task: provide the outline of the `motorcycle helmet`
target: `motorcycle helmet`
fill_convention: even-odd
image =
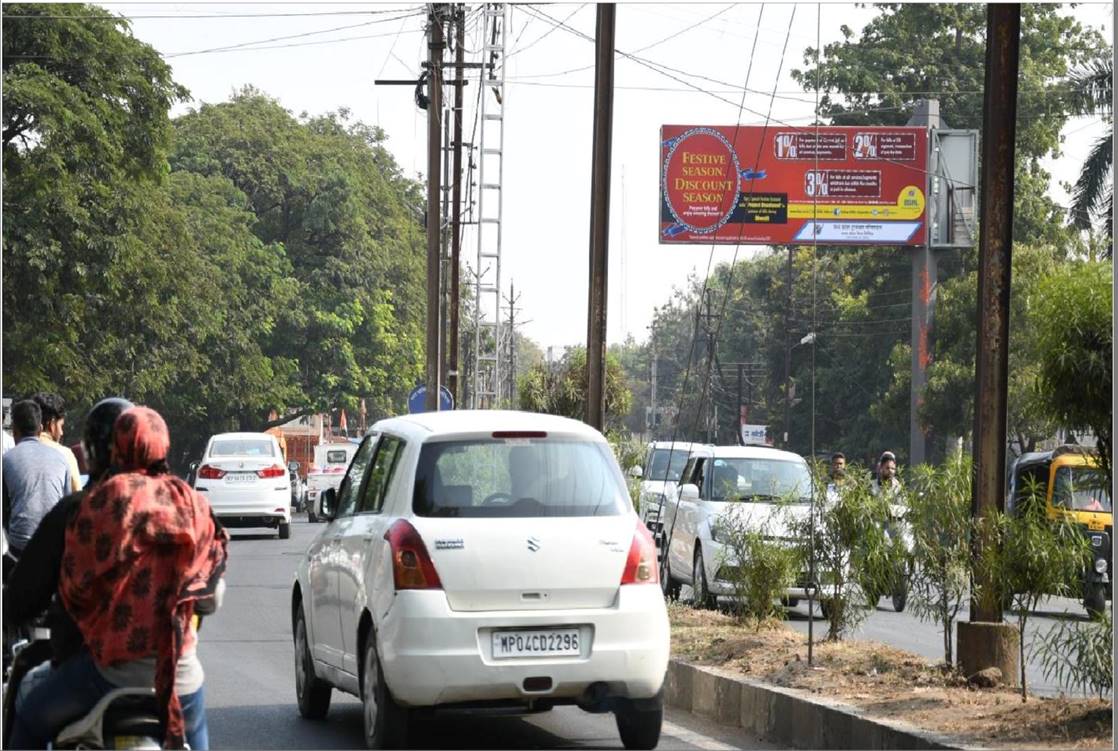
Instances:
[[[126,399],[119,397],[110,397],[102,400],[93,406],[87,416],[85,423],[82,444],[89,470],[90,481],[96,481],[107,471],[110,465],[112,434],[112,428],[118,416],[135,405]]]

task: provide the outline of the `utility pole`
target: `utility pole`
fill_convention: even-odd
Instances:
[[[453,162],[451,235],[449,352],[447,376],[448,387],[457,404],[462,404],[458,390],[459,376],[460,278],[461,224],[461,204],[463,109],[463,78],[465,35],[465,6],[456,6],[455,21],[455,72]]]
[[[790,415],[792,391],[791,366],[792,341],[791,326],[794,250],[790,245],[788,249],[787,274],[787,301],[785,321],[785,400],[783,442],[783,448],[788,449],[790,430]]]
[[[738,416],[736,436],[736,441],[739,445],[743,445],[744,441],[742,435],[742,427],[745,423],[747,418],[747,412],[744,407],[743,398],[743,363],[737,363],[737,396]]]
[[[1020,4],[991,4],[987,6],[987,37],[981,160],[978,289],[978,320],[974,446],[973,520],[989,521],[1004,508],[1008,380],[1008,357],[1017,87],[1019,60]],[[960,665],[967,676],[987,667],[999,667],[1008,685],[1016,685],[1019,679],[1018,649],[1022,636],[1014,626],[1002,622],[1001,598],[977,596],[992,584],[982,566],[976,565],[971,599],[970,622],[958,622],[958,652]],[[974,537],[972,554],[977,565],[985,548],[998,543],[985,523]]]
[[[506,383],[506,397],[511,408],[514,404],[516,377],[516,333],[515,328],[516,324],[515,313],[519,297],[515,292],[515,284],[510,281],[510,294],[506,299],[508,303],[508,348],[507,353],[508,373]]]
[[[441,345],[440,328],[440,250],[439,193],[441,185],[440,157],[442,148],[440,123],[442,112],[442,58],[444,45],[440,15],[441,7],[432,3],[428,24],[429,54],[428,77],[429,84],[428,123],[428,190],[427,213],[427,294],[426,347],[426,393],[425,406],[428,411],[437,411],[439,407]]]
[[[658,422],[657,403],[658,361],[658,354],[653,344],[652,354],[651,371],[651,384],[650,403],[651,419],[649,428],[650,432],[650,439],[655,440],[657,433]]]
[[[586,423],[599,430],[604,430],[605,394],[605,358],[609,223],[610,173],[612,130],[614,41],[615,33],[615,3],[602,3],[597,6],[595,84],[595,108],[594,113],[591,199],[589,291],[588,301],[587,372],[588,393]]]

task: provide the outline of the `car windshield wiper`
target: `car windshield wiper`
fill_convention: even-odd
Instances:
[[[745,495],[729,496],[723,499],[726,502],[755,501],[775,501],[779,499],[778,496],[767,494],[743,494]]]

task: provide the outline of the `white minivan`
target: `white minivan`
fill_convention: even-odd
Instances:
[[[374,748],[404,746],[413,710],[481,706],[536,710],[569,703],[590,711],[612,711],[626,748],[653,748],[658,742],[663,714],[663,689],[669,654],[669,626],[652,537],[633,509],[621,472],[605,437],[583,423],[554,416],[506,411],[454,411],[415,414],[378,422],[362,442],[339,488],[320,495],[318,513],[327,523],[309,547],[296,572],[291,601],[298,705],[305,718],[324,718],[334,687],[363,699],[366,744]]]
[[[207,498],[215,516],[228,528],[263,527],[276,529],[280,539],[290,538],[291,504],[291,487],[288,469],[276,438],[268,433],[239,432],[211,436],[195,474],[194,487]]]

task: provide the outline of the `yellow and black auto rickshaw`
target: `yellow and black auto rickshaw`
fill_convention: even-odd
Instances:
[[[1111,496],[1104,474],[1099,467],[1097,457],[1082,446],[1068,445],[1049,451],[1022,454],[1014,463],[1010,478],[1008,510],[1012,513],[1014,503],[1026,495],[1031,482],[1035,483],[1045,502],[1047,517],[1053,520],[1065,517],[1080,527],[1091,543],[1093,559],[1085,570],[1083,586],[1083,602],[1089,612],[1101,612],[1112,595],[1111,566],[1113,529]]]

